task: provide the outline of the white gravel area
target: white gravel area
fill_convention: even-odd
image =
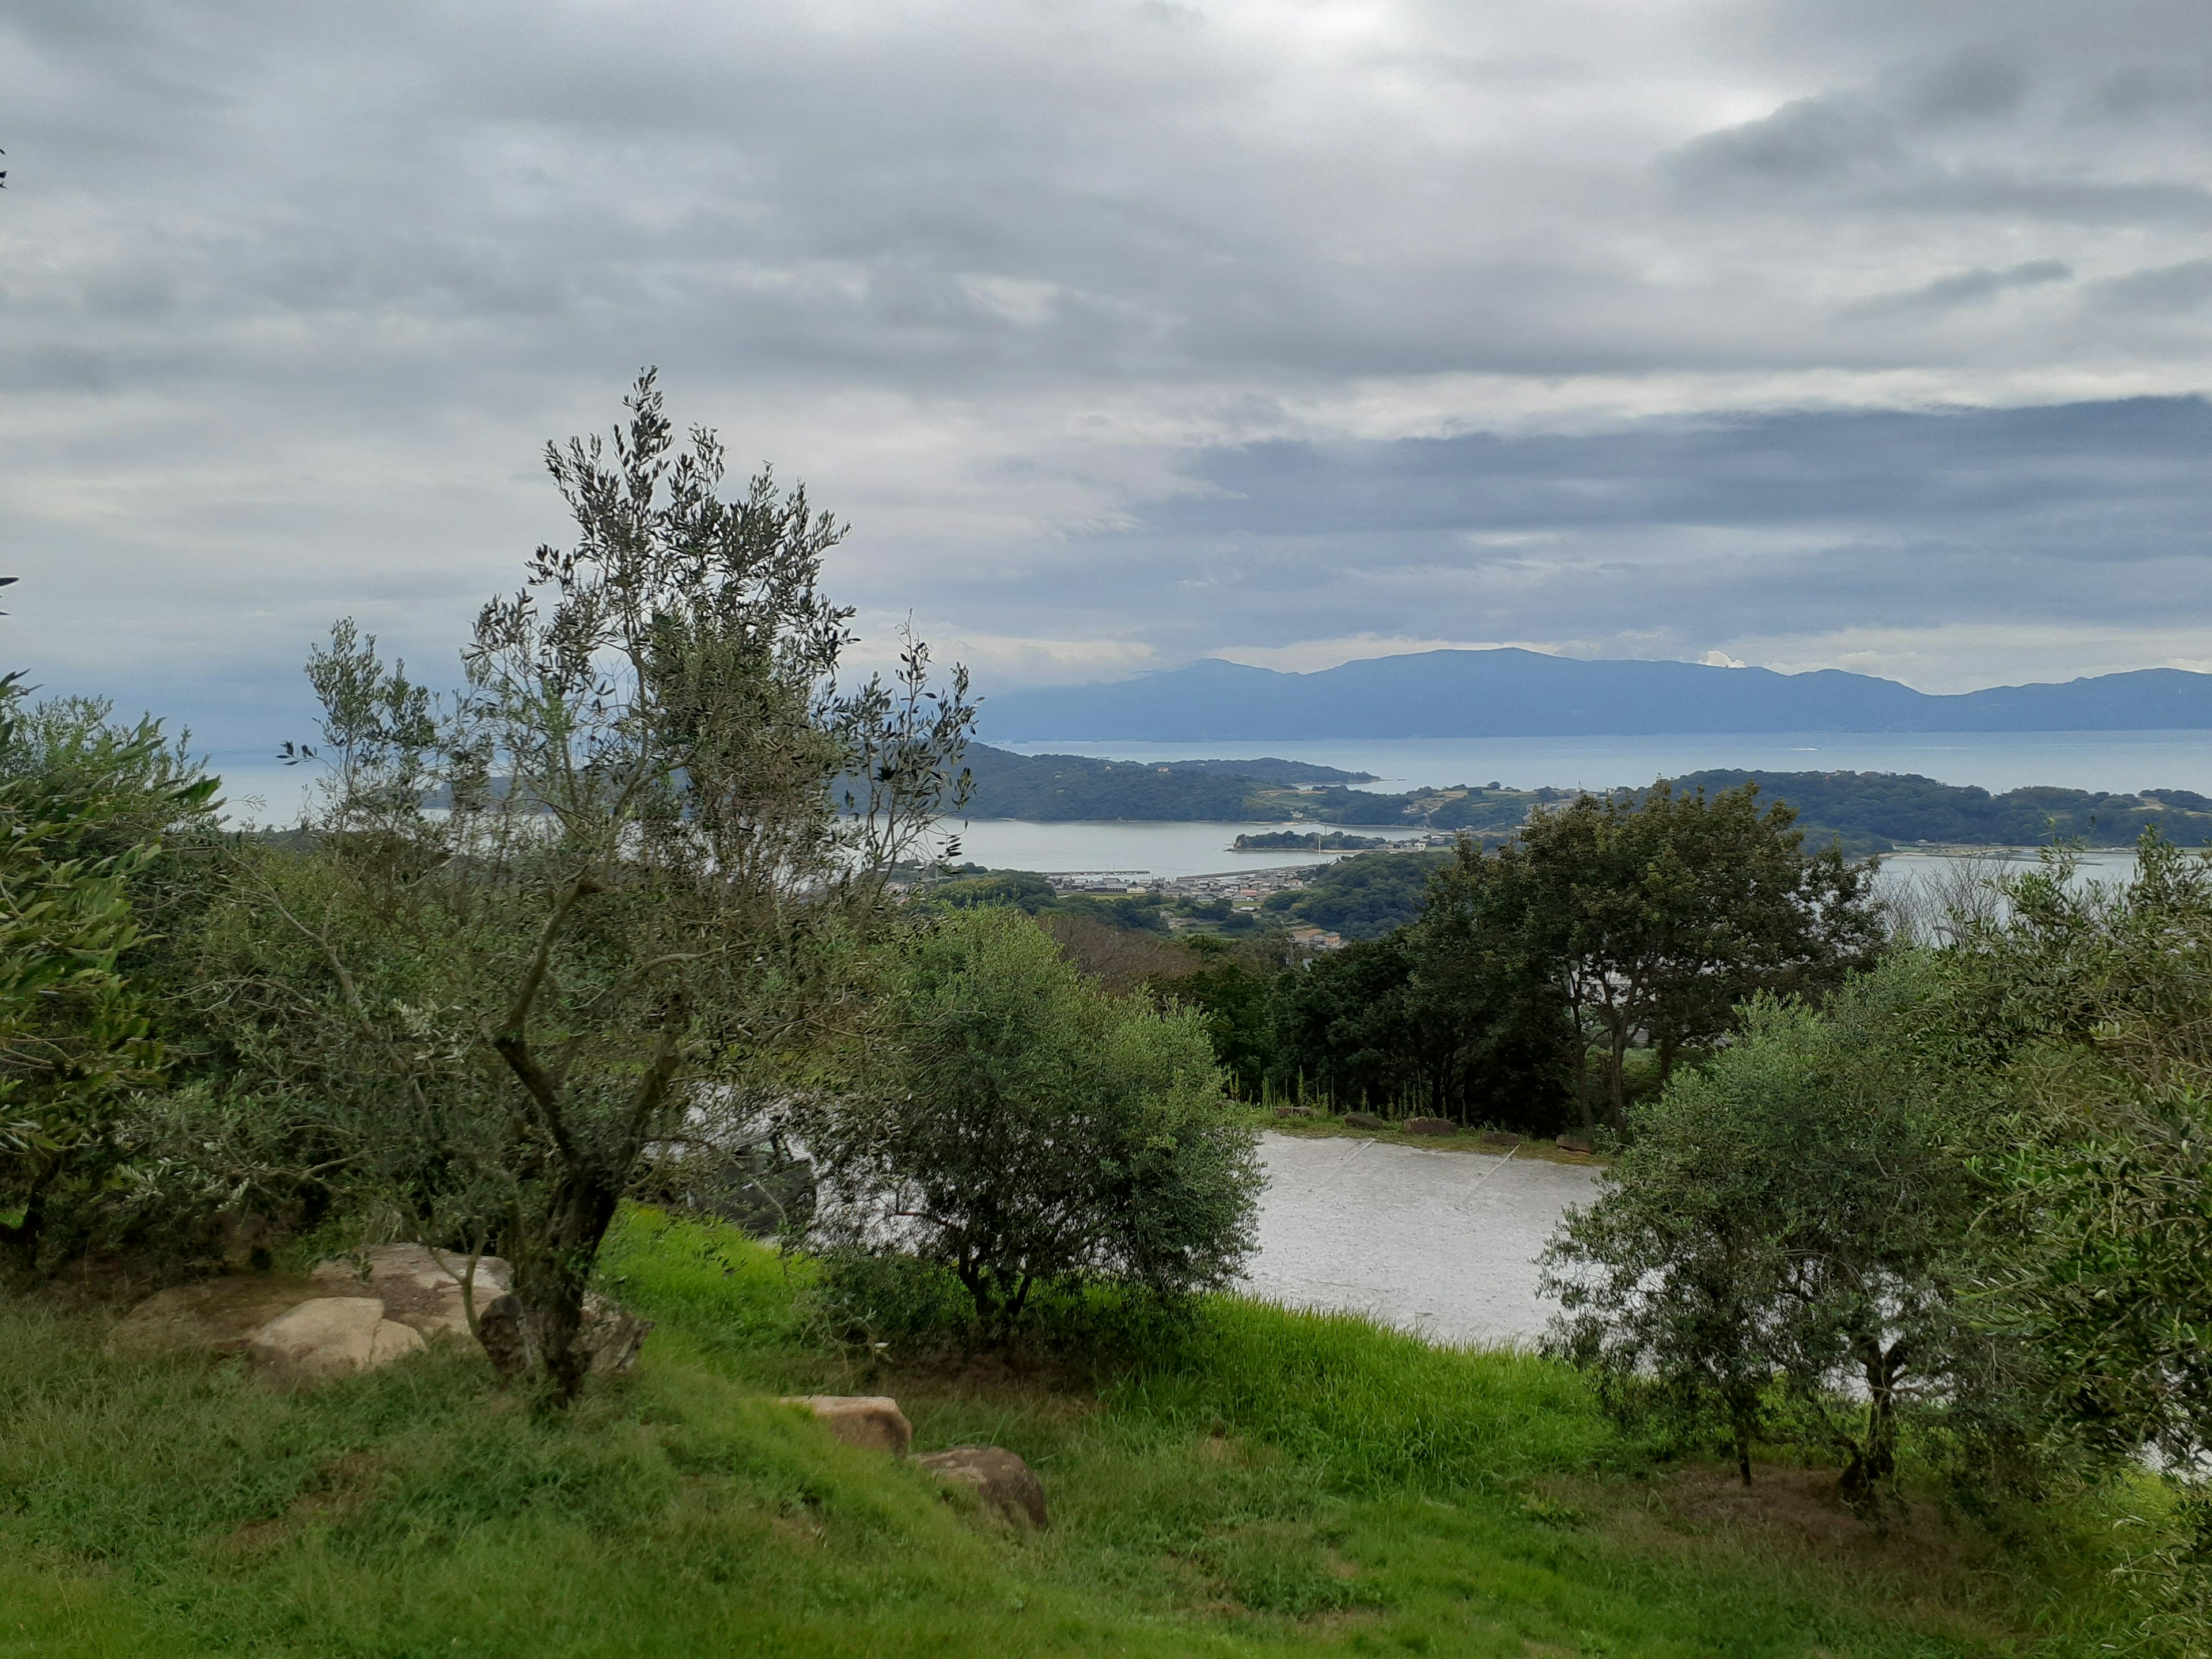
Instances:
[[[1251,1293],[1291,1306],[1353,1311],[1443,1344],[1527,1344],[1540,1335],[1553,1308],[1538,1297],[1535,1259],[1565,1209],[1593,1197],[1597,1170],[1529,1158],[1431,1150],[1351,1139],[1305,1139],[1267,1133],[1261,1147],[1268,1182],[1260,1206],[1259,1248],[1243,1286]]]

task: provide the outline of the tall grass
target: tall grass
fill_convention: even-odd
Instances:
[[[230,1358],[130,1359],[104,1352],[105,1322],[0,1301],[0,1659],[131,1654],[390,1656],[1298,1655],[1372,1653],[1852,1656],[2094,1652],[2124,1632],[2093,1515],[2050,1517],[2036,1554],[1950,1529],[1825,1543],[1670,1508],[1668,1477],[1611,1432],[1574,1375],[1527,1355],[1440,1351],[1358,1322],[1222,1300],[1184,1322],[1122,1322],[1089,1376],[984,1364],[867,1375],[807,1339],[798,1295],[810,1271],[718,1227],[628,1216],[605,1258],[606,1285],[659,1322],[635,1376],[592,1390],[573,1415],[543,1415],[494,1389],[480,1360],[451,1349],[308,1390],[272,1389]],[[775,1394],[817,1385],[896,1393],[926,1448],[974,1440],[1010,1446],[1039,1468],[1054,1513],[1042,1536],[999,1529],[910,1466],[836,1444]]]
[[[1370,1493],[1395,1489],[1424,1494],[1461,1486],[1492,1491],[1516,1487],[1535,1474],[1595,1471],[1622,1449],[1579,1377],[1565,1368],[1522,1352],[1438,1348],[1351,1316],[1298,1312],[1225,1298],[1176,1338],[1167,1352],[1109,1382],[1105,1396],[1115,1407],[1181,1426],[1206,1429],[1217,1423],[1279,1447],[1342,1491]]]

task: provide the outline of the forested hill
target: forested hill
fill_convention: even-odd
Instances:
[[[1371,781],[1370,775],[1271,757],[1246,760],[1197,760],[1166,763],[1114,761],[1069,755],[1026,756],[979,744],[970,745],[965,760],[975,786],[968,812],[972,817],[1039,820],[1279,821],[1291,817],[1293,807],[1274,796],[1317,784],[1334,787]]]
[[[967,755],[975,787],[967,814],[972,817],[1073,820],[1267,822],[1475,831],[1487,840],[1509,836],[1533,805],[1572,798],[1573,791],[1460,785],[1392,794],[1348,787],[1369,775],[1281,759],[1130,762],[1062,755],[1024,756],[978,744]],[[1862,854],[1922,843],[2033,846],[2058,836],[2101,847],[2129,846],[2149,823],[2185,847],[2212,844],[2212,798],[2182,789],[2151,789],[2130,794],[2035,786],[1998,793],[1911,775],[1862,772],[1780,773],[1712,769],[1675,778],[1674,787],[1717,793],[1756,779],[1765,796],[1790,802],[1815,843],[1839,836],[1848,852]]]
[[[1813,843],[1837,836],[1853,853],[1884,851],[1919,843],[2029,846],[2059,839],[2078,838],[2094,847],[2131,845],[2147,825],[2156,824],[2167,837],[2184,846],[2212,845],[2212,799],[2187,790],[2160,789],[2126,794],[2034,786],[1995,794],[1979,787],[1947,785],[1917,775],[1845,772],[1777,773],[1714,769],[1674,779],[1674,788],[1718,793],[1756,779],[1764,796],[1789,802]]]

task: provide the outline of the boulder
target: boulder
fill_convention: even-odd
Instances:
[[[578,1341],[588,1358],[588,1371],[602,1376],[627,1370],[635,1361],[644,1338],[653,1328],[653,1322],[641,1318],[595,1292],[586,1292]],[[495,1370],[504,1382],[515,1382],[538,1361],[538,1349],[520,1300],[509,1292],[478,1304],[478,1339]]]
[[[1456,1133],[1457,1126],[1449,1120],[1435,1117],[1414,1117],[1406,1121],[1402,1127],[1407,1133],[1429,1136],[1445,1136]]]
[[[1514,1133],[1492,1130],[1483,1132],[1480,1138],[1481,1144],[1486,1147],[1499,1148],[1510,1148],[1517,1146],[1522,1138]]]
[[[584,1304],[581,1340],[591,1355],[591,1370],[595,1374],[611,1374],[628,1370],[634,1364],[644,1339],[654,1327],[654,1322],[635,1315],[619,1304],[594,1292],[586,1292]]]
[[[379,1245],[323,1262],[314,1269],[313,1278],[328,1296],[373,1291],[385,1302],[387,1316],[430,1338],[470,1336],[462,1281],[470,1273],[466,1253],[435,1250],[417,1243]],[[509,1264],[497,1256],[477,1259],[471,1287],[479,1317],[485,1307],[508,1290],[512,1276]]]
[[[1297,1118],[1309,1119],[1315,1115],[1314,1109],[1304,1106],[1279,1105],[1274,1109],[1274,1115],[1278,1120]]]
[[[998,1447],[961,1446],[920,1457],[919,1464],[947,1482],[971,1486],[985,1504],[1016,1522],[1025,1521],[1041,1529],[1049,1525],[1043,1490],[1034,1471],[1018,1455]]]
[[[887,1397],[817,1395],[786,1398],[782,1403],[804,1407],[823,1423],[834,1437],[851,1445],[903,1455],[911,1445],[912,1428],[894,1399]]]
[[[1570,1133],[1559,1136],[1554,1144],[1560,1150],[1576,1153],[1592,1154],[1595,1152],[1595,1147],[1590,1140],[1581,1136]]]
[[[310,1380],[377,1368],[426,1347],[423,1337],[413,1328],[386,1318],[383,1302],[370,1297],[321,1297],[302,1302],[255,1330],[246,1348],[258,1364],[291,1378]]]
[[[1342,1120],[1346,1126],[1364,1130],[1376,1131],[1383,1129],[1388,1127],[1385,1120],[1375,1114],[1361,1111],[1346,1113]]]

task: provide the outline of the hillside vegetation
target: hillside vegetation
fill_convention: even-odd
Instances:
[[[1453,805],[1468,789],[1382,794],[1347,786],[1374,781],[1366,774],[1273,758],[1152,763],[1060,755],[1027,756],[973,743],[964,757],[973,787],[967,810],[970,817],[1054,822],[1086,820],[1284,822],[1299,818],[1333,823],[1389,824],[1456,828],[1482,821],[1517,822],[1531,800],[1553,792],[1493,791],[1482,803],[1489,816]]]
[[[2120,1633],[2127,1611],[2106,1571],[2113,1534],[2096,1511],[2022,1512],[2012,1548],[1923,1504],[1885,1534],[1868,1533],[1809,1477],[1774,1467],[1742,1498],[1703,1465],[1662,1462],[1610,1425],[1573,1371],[1526,1356],[1442,1351],[1352,1321],[1215,1299],[1186,1324],[1138,1334],[1114,1364],[931,1362],[902,1354],[860,1371],[811,1336],[801,1301],[808,1273],[731,1231],[633,1212],[608,1242],[600,1281],[659,1322],[635,1377],[548,1416],[495,1389],[483,1360],[448,1351],[307,1392],[270,1389],[226,1358],[122,1359],[102,1352],[103,1315],[16,1300],[0,1305],[0,1654],[64,1659],[112,1655],[530,1656],[1218,1655],[1736,1656],[2088,1655]],[[980,1440],[1009,1446],[1040,1469],[1053,1510],[1048,1532],[1013,1532],[949,1499],[915,1466],[839,1444],[775,1396],[815,1389],[894,1393],[917,1425],[917,1449]]]
[[[2185,847],[2212,844],[2212,799],[2183,789],[2146,790],[2132,794],[2045,787],[2023,787],[1996,794],[1975,787],[1946,785],[1917,775],[1842,772],[1766,773],[1714,769],[1672,780],[1675,788],[1722,793],[1755,780],[1765,796],[1786,801],[1796,809],[1808,840],[1816,843],[1838,836],[1850,853],[1882,852],[1919,842],[2023,847],[2075,839],[2094,847],[2131,847],[2146,828],[2156,827],[2165,838]]]

